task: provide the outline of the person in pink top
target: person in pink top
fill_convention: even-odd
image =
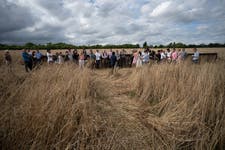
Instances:
[[[135,67],[137,62],[138,57],[138,53],[139,52],[135,51],[133,53],[133,59],[132,63]]]
[[[175,62],[176,62],[176,61],[178,57],[178,53],[174,47],[172,54],[172,61]]]

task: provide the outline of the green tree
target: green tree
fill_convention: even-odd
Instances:
[[[143,44],[143,48],[147,48],[148,46],[147,42],[145,41]]]
[[[36,45],[33,43],[29,42],[27,43],[23,46],[27,49],[35,49]]]

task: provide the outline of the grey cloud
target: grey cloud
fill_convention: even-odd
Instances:
[[[1,0],[0,3],[0,33],[3,34],[3,33],[10,32],[23,29],[34,24],[34,19],[32,15],[30,13],[29,9],[25,8],[27,7],[22,7],[13,3],[11,3],[6,0]],[[36,17],[35,19],[37,19]]]
[[[13,44],[12,43],[11,41],[16,44],[23,44],[27,42],[41,43],[54,42],[59,42],[67,40],[62,36],[63,34],[63,30],[60,28],[59,27],[45,26],[45,29],[37,29],[36,32],[30,32],[26,31],[26,29],[15,31],[7,33],[1,34],[0,37],[0,41],[2,41],[5,43]],[[59,32],[54,32],[57,31]],[[24,34],[25,33],[27,34]],[[11,40],[8,40],[9,39]]]
[[[61,0],[56,0],[52,1],[48,0],[34,0],[36,1],[36,5],[37,4],[48,12],[53,16],[57,17],[58,18],[62,21],[66,19],[67,18],[72,16],[71,11],[67,9],[65,9],[64,4],[65,3]]]
[[[100,3],[98,0],[95,6],[97,8],[98,12],[97,12],[99,16],[104,17],[108,17],[110,14],[111,13],[114,11],[115,11],[116,7],[118,7],[118,3],[115,2],[117,1],[105,1],[103,2],[100,0]]]
[[[153,44],[164,44],[173,41],[179,41],[187,43],[196,42],[207,42],[211,40],[213,42],[224,42],[225,28],[225,13],[224,9],[225,5],[225,1],[217,0],[213,1],[207,0],[191,0],[187,1],[181,0],[167,1],[167,4],[160,8],[160,5],[166,2],[166,0],[150,0],[152,1],[142,0],[138,1],[134,0],[125,1],[117,0],[96,0],[92,1],[88,0],[57,0],[53,1],[41,0],[2,0],[0,3],[0,43],[21,43],[32,42],[36,43],[59,42],[66,42],[76,44],[113,44],[132,43],[142,43],[146,41]],[[154,11],[154,9],[156,14],[152,15]]]

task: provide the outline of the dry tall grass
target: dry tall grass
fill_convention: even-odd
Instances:
[[[224,117],[225,109],[225,65],[221,63],[222,64],[214,64],[194,65],[190,66],[184,65],[169,65],[153,66],[150,68],[145,68],[139,71],[137,77],[137,91],[140,97],[140,99],[146,102],[142,109],[143,110],[141,119],[149,128],[152,134],[152,143],[157,143],[155,148],[159,147],[165,149],[178,149],[182,148],[195,149],[215,149],[215,147],[223,149],[225,141],[225,115]]]
[[[1,65],[0,86],[0,142],[1,149],[224,149],[225,137],[225,75],[224,77],[225,69],[224,61],[210,64],[196,65],[179,64],[181,65],[156,64],[138,69],[120,69],[116,75],[109,75],[110,70],[93,71],[88,69],[80,70],[71,64],[44,66],[39,69],[27,74],[21,66],[14,64],[12,72],[7,71],[6,66]]]

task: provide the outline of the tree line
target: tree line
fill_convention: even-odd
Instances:
[[[106,49],[133,48],[140,48],[142,47],[138,44],[131,44],[113,45],[81,45],[79,46],[71,44],[63,43],[55,43],[39,44],[35,44],[30,42],[23,45],[16,45],[0,44],[0,50],[13,50],[30,49],[34,49],[32,50],[41,49]],[[144,48],[192,48],[199,47],[197,48],[214,47],[225,47],[225,42],[224,44],[218,43],[201,44],[195,45],[197,44],[190,44],[178,43],[173,42],[168,44],[169,45],[148,45],[147,41],[146,43],[145,41],[142,46]]]

